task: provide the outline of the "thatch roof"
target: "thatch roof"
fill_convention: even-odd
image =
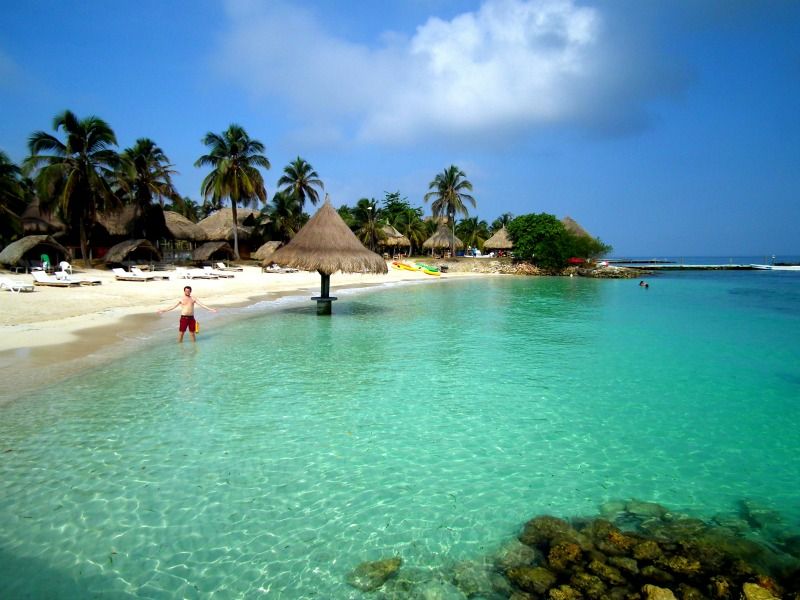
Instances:
[[[252,259],[258,260],[268,264],[272,262],[271,255],[282,245],[282,241],[268,241],[256,250],[251,256]]]
[[[27,255],[38,260],[41,254],[50,254],[51,264],[55,264],[63,258],[71,258],[71,254],[68,249],[59,244],[54,238],[48,235],[30,235],[15,241],[10,244],[0,252],[0,264],[15,265]]]
[[[410,247],[411,243],[409,239],[391,225],[388,224],[383,227],[383,232],[386,238],[381,241],[381,245],[392,247],[399,247],[401,246]]]
[[[451,248],[453,239],[455,241],[455,248],[464,248],[464,243],[459,238],[455,237],[447,225],[440,224],[435,233],[423,243],[423,248],[427,249],[444,248]]]
[[[136,207],[133,205],[126,205],[118,209],[97,213],[97,221],[106,231],[111,236],[128,236],[132,227],[132,223],[136,216]]]
[[[150,242],[145,239],[135,239],[121,242],[110,248],[104,257],[104,261],[109,264],[116,263],[121,264],[125,259],[132,260],[136,258],[145,258],[149,259],[154,257],[160,260],[161,255],[157,248]]]
[[[179,213],[172,211],[165,211],[164,216],[167,229],[174,239],[178,240],[199,241],[203,241],[207,238],[204,230]]]
[[[568,231],[574,235],[581,237],[592,237],[584,228],[569,216],[565,216],[561,221],[567,231]]]
[[[280,248],[272,255],[271,260],[279,265],[309,271],[317,271],[324,275],[329,275],[339,271],[351,273],[358,273],[366,271],[376,273],[387,273],[388,269],[385,261],[378,255],[363,246],[332,206],[327,198],[323,205],[286,245]]]
[[[26,208],[21,214],[20,219],[24,233],[29,235],[42,234],[49,234],[66,230],[65,224],[57,217],[48,211],[41,208],[39,199],[35,198]]]
[[[216,240],[233,241],[233,221],[231,208],[223,208],[202,220],[197,224],[205,233],[207,240]],[[252,209],[237,207],[237,236],[239,240],[247,240],[252,236],[259,212]]]
[[[224,255],[229,258],[233,258],[233,250],[227,242],[223,241],[214,241],[210,242],[207,242],[198,247],[192,252],[192,261],[208,261],[215,255]]]
[[[492,235],[489,239],[484,242],[484,249],[497,250],[511,250],[513,247],[513,243],[509,237],[507,229],[504,226]]]

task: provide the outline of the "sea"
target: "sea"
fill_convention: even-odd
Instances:
[[[456,564],[486,562],[534,516],[546,514],[567,518],[599,515],[603,506],[633,500],[656,503],[671,511],[709,521],[740,518],[744,506],[769,512],[786,536],[800,534],[800,271],[669,271],[641,277],[648,282],[564,277],[456,278],[338,291],[332,317],[318,317],[308,297],[289,297],[205,316],[197,344],[176,345],[172,329],[129,341],[130,351],[113,362],[84,370],[0,407],[0,598],[107,598],[379,598],[349,585],[349,574],[362,562],[400,556],[403,569],[443,580]],[[696,257],[696,264],[748,264],[764,257]]]

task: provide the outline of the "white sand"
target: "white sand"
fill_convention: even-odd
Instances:
[[[101,285],[64,288],[37,286],[33,293],[14,293],[0,290],[0,353],[10,351],[62,344],[73,341],[93,328],[118,324],[128,315],[147,315],[154,320],[168,319],[177,323],[178,309],[160,316],[155,311],[173,305],[181,295],[184,285],[192,285],[194,296],[204,303],[223,312],[225,306],[251,304],[275,293],[298,291],[313,296],[318,295],[321,277],[312,271],[282,274],[262,272],[259,267],[244,267],[244,271],[234,273],[234,278],[213,280],[199,279],[180,279],[175,275],[168,281],[117,281],[110,271],[89,269],[76,272],[74,278],[95,278],[103,280]],[[331,291],[343,286],[376,285],[407,280],[434,279],[422,273],[390,268],[387,275],[335,274],[331,277]],[[441,279],[464,276],[475,276],[474,272],[444,274]],[[31,275],[7,275],[17,281],[32,282]],[[202,317],[203,309],[198,307],[197,314]],[[68,351],[73,359],[76,352]]]

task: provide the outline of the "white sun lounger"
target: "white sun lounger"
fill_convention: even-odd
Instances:
[[[34,292],[34,286],[30,284],[16,281],[5,277],[0,277],[0,289],[6,289],[12,292],[18,293],[21,292]]]
[[[170,278],[169,274],[162,272],[143,272],[140,268],[136,267],[131,267],[130,272],[134,275],[140,277],[151,279],[156,279],[169,280]]]
[[[194,268],[192,269],[188,269],[181,267],[176,267],[176,271],[178,278],[193,279],[218,279],[217,275],[208,272],[203,269]]]
[[[215,276],[219,278],[232,278],[236,276],[230,272],[221,271],[213,269],[211,266],[204,266],[203,269],[205,272]]]
[[[242,272],[244,268],[240,267],[235,267],[227,266],[222,262],[217,262],[215,265],[216,269],[222,271],[233,271]]]
[[[69,287],[77,285],[81,285],[79,281],[66,279],[58,279],[47,274],[43,271],[37,271],[39,270],[30,272],[34,279],[34,285],[38,285],[56,287]]]
[[[155,279],[155,277],[151,275],[142,274],[141,276],[131,272],[128,272],[121,268],[112,268],[112,272],[114,273],[115,277],[118,281],[151,281]]]

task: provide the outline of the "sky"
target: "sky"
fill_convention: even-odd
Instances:
[[[156,141],[175,167],[177,192],[201,202],[200,184],[207,171],[193,166],[206,149],[201,138],[236,123],[264,145],[272,168],[263,174],[270,199],[285,166],[299,155],[315,167],[335,207],[397,191],[413,205],[431,211],[423,198],[436,174],[456,164],[472,184],[477,206],[469,212],[490,223],[502,214],[548,213],[572,217],[594,236],[613,246],[615,256],[800,255],[800,1],[732,0],[482,0],[322,0],[303,2],[260,0],[139,0],[135,3],[92,0],[33,0],[4,3],[0,18],[0,148],[18,163],[28,155],[27,140],[34,131],[52,132],[53,117],[68,109],[80,117],[99,116],[115,130],[120,151],[144,136]]]

